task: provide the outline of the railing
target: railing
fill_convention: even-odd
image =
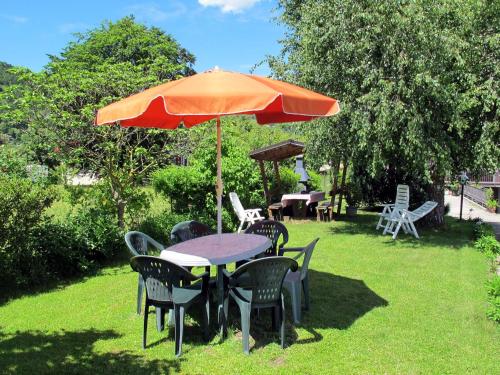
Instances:
[[[473,201],[483,206],[485,206],[486,200],[486,196],[484,190],[475,187],[470,185],[465,185],[464,188],[464,196]]]
[[[487,174],[485,173],[477,176],[473,176],[470,181],[472,181],[483,184],[490,185],[500,185],[500,169],[499,171],[495,171],[497,172],[493,174]]]

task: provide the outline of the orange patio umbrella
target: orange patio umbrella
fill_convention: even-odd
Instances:
[[[221,215],[222,193],[223,188],[221,174],[221,136],[220,117],[230,115],[255,115],[258,124],[280,123],[311,120],[318,117],[332,116],[340,111],[337,100],[285,82],[258,76],[224,71],[216,67],[211,70],[160,85],[111,104],[99,110],[95,120],[96,125],[108,124],[117,122],[123,127],[144,127],[174,129],[181,124],[188,128],[216,118],[217,140],[217,183],[218,233],[221,233],[222,225]]]

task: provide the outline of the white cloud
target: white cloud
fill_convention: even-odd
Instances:
[[[231,12],[236,13],[240,13],[247,9],[251,7],[261,0],[198,0],[199,4],[205,7],[212,6],[221,8],[222,12],[226,13]]]
[[[160,22],[173,17],[178,17],[185,14],[187,10],[186,6],[182,3],[177,1],[168,1],[168,9],[161,9],[158,5],[153,3],[145,4],[138,4],[129,6],[125,9],[127,13],[132,14],[136,17],[138,21],[145,22]]]
[[[27,22],[28,20],[28,18],[26,17],[14,15],[5,14],[1,14],[0,17],[9,21],[16,23],[22,24]]]

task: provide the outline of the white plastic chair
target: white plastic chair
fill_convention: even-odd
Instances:
[[[231,203],[235,212],[240,222],[238,229],[239,234],[243,228],[244,224],[247,223],[247,227],[259,221],[264,220],[264,217],[261,216],[259,212],[262,209],[244,209],[239,199],[238,195],[234,192],[230,192],[229,195]]]
[[[419,238],[418,233],[414,225],[414,223],[428,214],[435,208],[437,207],[438,203],[433,201],[428,201],[412,212],[405,209],[401,209],[395,210],[392,216],[389,220],[384,230],[383,234],[389,233],[393,234],[392,238],[396,239],[398,233],[401,227],[403,227],[404,232],[414,235],[418,240]]]
[[[409,186],[400,184],[397,186],[397,190],[395,203],[389,204],[383,204],[384,209],[380,215],[380,218],[377,224],[376,229],[377,230],[382,227],[386,228],[389,223],[391,218],[396,210],[403,210],[403,209],[407,210],[409,206]],[[384,225],[384,220],[388,221]]]

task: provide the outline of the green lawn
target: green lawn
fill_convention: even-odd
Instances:
[[[60,373],[175,373],[204,374],[289,373],[312,374],[348,373],[431,374],[457,373],[500,374],[500,328],[485,317],[486,303],[485,282],[488,270],[487,260],[470,246],[470,225],[448,221],[448,228],[439,231],[423,230],[420,242],[402,234],[396,242],[374,231],[376,216],[365,213],[352,222],[288,224],[292,245],[304,244],[316,237],[321,237],[311,262],[312,310],[304,314],[302,325],[295,327],[291,324],[289,308],[287,314],[287,348],[283,350],[279,347],[277,334],[269,334],[270,316],[264,312],[258,321],[252,320],[255,346],[249,356],[242,354],[237,308],[230,308],[231,324],[228,339],[220,344],[215,332],[210,343],[204,343],[196,320],[191,320],[185,333],[184,354],[179,360],[174,357],[172,332],[155,332],[154,315],[150,315],[149,348],[141,350],[142,318],[134,313],[137,277],[126,263],[103,270],[100,274],[43,292],[11,299],[0,306],[0,372],[33,374],[49,372]]]

